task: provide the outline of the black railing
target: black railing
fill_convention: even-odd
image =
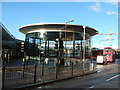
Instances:
[[[23,64],[23,66],[4,67],[3,66],[2,72],[3,70],[3,89],[19,88],[20,87],[32,84],[40,83],[41,84],[47,82],[49,82],[60,79],[69,78],[74,76],[83,75],[87,73],[94,72],[94,67],[93,63],[92,63],[89,61],[84,62],[82,61],[67,61],[69,62],[65,62],[64,65],[61,66],[60,64],[55,64],[57,65],[50,66],[48,62],[48,64],[43,63],[45,64],[35,65],[27,65]],[[53,62],[54,63],[53,61],[49,61],[49,62]]]

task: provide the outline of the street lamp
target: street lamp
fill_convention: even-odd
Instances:
[[[84,40],[83,44],[84,48],[83,49],[83,71],[85,71],[85,32],[86,34],[85,29],[87,27],[83,26],[84,33],[82,34],[84,34],[83,37],[83,42]]]
[[[60,28],[60,30],[64,29],[68,28],[67,27],[67,24],[71,22],[74,22],[73,18],[72,20],[71,20],[67,22],[66,23],[64,27]],[[60,38],[62,38],[62,32],[60,31]],[[67,30],[65,30],[65,31],[66,31]],[[65,36],[65,38],[66,38],[66,37]]]
[[[65,30],[65,37],[64,37],[65,39],[64,40],[65,40],[65,51],[66,51],[66,28],[67,28],[67,24],[74,21],[73,19],[65,23],[65,26],[61,28],[60,28],[60,35],[59,35],[59,39],[61,40],[62,37],[62,31],[64,29]],[[63,49],[62,49],[63,50]],[[60,52],[59,53],[60,53]],[[60,54],[59,54],[60,55]]]
[[[74,22],[74,20],[69,20],[71,21],[66,22],[65,27],[65,42],[66,40],[66,32],[67,24],[71,22]],[[65,44],[66,46],[66,43]]]
[[[69,20],[71,21],[66,22],[66,24],[72,22],[74,22],[74,20]]]
[[[71,20],[67,22],[66,21],[65,28],[65,53],[67,53],[66,46],[67,37],[66,36],[66,32],[67,24],[71,22],[74,22],[73,18],[72,20]]]
[[[85,32],[86,34],[85,29],[87,27],[83,26],[84,32],[83,40],[84,42],[83,54],[83,61],[85,61]]]

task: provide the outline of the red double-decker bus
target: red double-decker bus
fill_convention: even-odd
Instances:
[[[114,62],[115,60],[115,50],[111,47],[105,47],[103,51],[104,59],[105,60],[107,61],[105,62]]]
[[[92,50],[92,59],[95,60],[97,59],[97,56],[102,55],[103,55],[103,49],[94,49],[96,50]]]

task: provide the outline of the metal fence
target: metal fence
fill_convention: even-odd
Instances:
[[[57,64],[55,65],[44,64],[46,63],[42,62],[42,64],[38,65],[27,65],[23,64],[22,66],[4,67],[3,67],[2,71],[3,69],[3,89],[14,88],[18,88],[23,86],[28,85],[39,83],[41,84],[47,82],[52,82],[50,81],[61,79],[75,76],[82,75],[86,73],[93,72],[94,70],[94,64],[89,61],[84,61],[86,62],[80,61],[66,61],[65,60],[64,65]]]

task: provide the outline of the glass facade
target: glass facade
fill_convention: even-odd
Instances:
[[[26,58],[29,60],[37,60],[41,61],[45,59],[45,58],[56,59],[54,58],[61,60],[72,60],[70,59],[76,60],[74,59],[78,60],[82,60],[83,58],[83,53],[85,50],[85,57],[86,59],[90,59],[91,57],[91,40],[90,35],[86,33],[85,38],[87,40],[83,40],[83,36],[85,35],[81,32],[68,32],[64,30],[65,31],[56,31],[52,30],[50,31],[44,30],[40,30],[36,32],[27,33],[26,35],[25,46],[25,50]]]
[[[17,48],[5,47],[3,45],[2,50],[2,55],[3,65],[7,65],[12,62],[14,61],[21,60],[19,59],[23,58],[23,56],[20,50],[20,48]]]

